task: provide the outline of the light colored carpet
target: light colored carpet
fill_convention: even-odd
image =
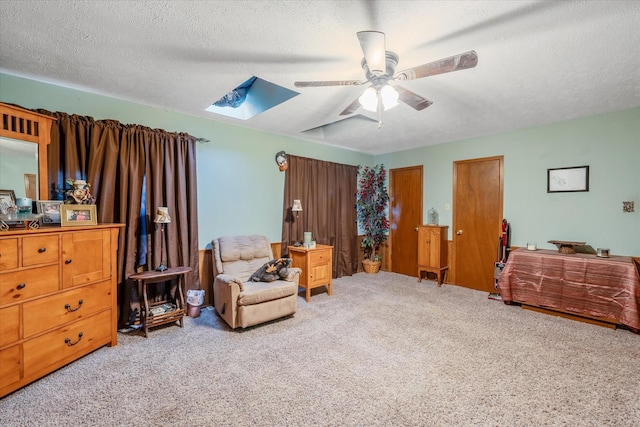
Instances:
[[[295,316],[242,331],[230,331],[212,311],[204,310],[198,319],[187,318],[183,330],[176,326],[155,328],[146,339],[139,332],[119,335],[119,346],[101,349],[0,400],[0,423],[4,426],[86,425],[105,426],[187,425],[192,426],[538,426],[640,426],[640,336],[625,330],[613,330],[524,310],[488,299],[486,293],[448,285],[438,288],[434,282],[381,271],[378,275],[361,274],[334,280],[334,295],[330,297],[322,290],[317,290],[308,304],[301,296]]]

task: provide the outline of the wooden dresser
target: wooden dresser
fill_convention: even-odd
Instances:
[[[60,228],[43,228],[36,230],[11,230],[0,233],[0,398],[29,383],[105,345],[113,346],[117,344],[117,300],[116,296],[118,235],[121,224]]]

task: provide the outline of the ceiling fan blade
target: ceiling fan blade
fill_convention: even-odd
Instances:
[[[396,80],[410,80],[466,69],[475,67],[478,62],[478,56],[474,50],[414,67],[400,72],[395,77]]]
[[[385,34],[377,31],[362,31],[357,33],[358,38],[368,67],[371,74],[376,75],[381,75],[385,74],[386,68],[386,55]]]
[[[423,96],[418,95],[411,91],[399,86],[392,86],[397,91],[399,95],[398,100],[410,106],[416,110],[420,111],[428,107],[433,104],[433,102],[422,97]]]
[[[359,85],[367,83],[366,81],[352,80],[343,80],[339,81],[298,81],[294,82],[294,87],[312,87],[333,86]]]
[[[353,113],[360,108],[361,105],[359,101],[359,98],[357,98],[346,108],[340,114],[340,116],[348,115]]]

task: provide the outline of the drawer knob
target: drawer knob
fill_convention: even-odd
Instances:
[[[39,251],[37,252],[42,253],[46,252],[46,247],[42,247],[37,250]]]
[[[84,300],[80,299],[76,308],[71,308],[71,305],[69,304],[65,304],[65,308],[68,312],[72,312],[76,311],[80,309],[83,303],[83,301]]]
[[[20,290],[24,289],[26,286],[26,284],[24,283],[20,283],[19,285],[18,283],[17,289]]]
[[[70,338],[65,338],[65,344],[67,344],[69,346],[73,346],[79,343],[81,340],[83,336],[83,332],[79,332],[77,341],[73,342],[72,342]]]
[[[66,265],[71,264],[72,260],[70,259],[66,259],[65,262]]]

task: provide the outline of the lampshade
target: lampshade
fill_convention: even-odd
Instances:
[[[385,111],[393,108],[398,105],[398,101],[399,95],[393,87],[389,85],[384,85],[380,91],[380,95],[382,99]]]
[[[296,198],[293,202],[293,204],[292,211],[297,212],[304,210],[302,208],[301,201],[297,199]]]
[[[379,91],[372,86],[366,89],[364,93],[360,96],[359,101],[363,108],[369,111],[376,112],[378,108],[378,97],[382,98],[382,110],[385,111],[390,109],[398,105],[398,99],[399,95],[395,89],[386,83]]]
[[[170,223],[171,221],[171,217],[169,216],[168,207],[157,207],[156,214],[156,216],[154,220],[155,223]]]

